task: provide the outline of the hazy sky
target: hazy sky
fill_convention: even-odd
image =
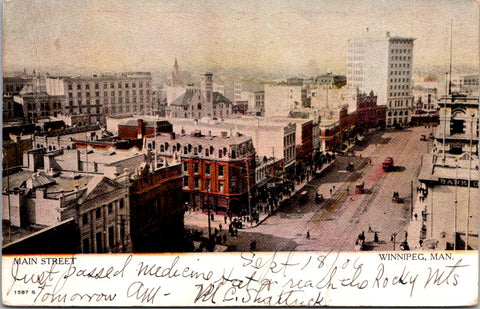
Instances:
[[[478,1],[466,0],[398,0],[392,1],[326,0],[214,1],[104,0],[11,0],[4,3],[3,61],[5,70],[29,68],[45,69],[60,68],[69,72],[77,70],[87,72],[150,70],[163,70],[170,69],[176,57],[182,69],[201,70],[220,68],[242,68],[267,71],[285,71],[295,73],[322,73],[328,69],[344,74],[346,66],[347,38],[365,35],[366,29],[383,36],[387,30],[394,36],[415,37],[414,67],[421,68],[432,65],[448,65],[450,22],[453,18],[454,36],[453,65],[478,67],[478,50],[479,16]]]

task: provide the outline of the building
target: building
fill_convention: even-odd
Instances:
[[[359,89],[361,92],[368,93],[373,90],[377,95],[378,99],[378,104],[387,106],[386,126],[400,125],[408,123],[409,116],[412,112],[413,105],[412,86],[413,85],[412,76],[413,47],[414,38],[398,37],[391,37],[388,31],[385,37],[381,38],[367,37],[348,40],[347,73],[347,87]]]
[[[320,136],[319,149],[321,152],[334,151],[342,151],[346,148],[345,143],[349,141],[353,141],[356,135],[358,128],[356,127],[357,121],[357,113],[349,114],[347,110],[348,110],[346,105],[338,108],[327,109],[318,111],[321,120],[319,126]]]
[[[239,134],[230,137],[225,134],[221,136],[203,135],[197,131],[188,135],[178,136],[174,134],[163,134],[145,138],[143,151],[154,156],[155,160],[160,161],[167,160],[175,162],[182,162],[184,175],[183,184],[184,199],[190,202],[194,207],[209,208],[219,211],[238,214],[249,210],[250,199],[247,192],[255,186],[255,152],[251,138]]]
[[[88,123],[104,122],[105,115],[115,115],[127,113],[132,113],[140,115],[149,114],[151,105],[151,84],[152,78],[150,72],[128,72],[119,74],[103,74],[90,76],[68,77],[63,78],[65,98],[63,106],[64,113],[71,115],[86,115],[86,119]]]
[[[307,97],[307,90],[302,86],[278,85],[265,85],[264,103],[265,107],[265,117],[288,117],[290,111],[296,108],[302,107],[304,102]]]
[[[148,166],[131,177],[130,196],[130,219],[133,248],[133,252],[178,252],[184,250],[183,244],[184,228],[184,206],[182,192],[182,164],[177,164],[155,168],[153,164],[149,164]]]
[[[128,189],[114,180],[100,175],[92,176],[83,174],[32,172],[28,171],[21,171],[3,178],[2,219],[8,223],[8,233],[14,231],[17,237],[7,237],[9,241],[25,239],[32,235],[27,230],[40,232],[44,229],[57,226],[63,222],[73,219],[76,225],[76,229],[70,229],[69,241],[80,241],[74,245],[79,253],[131,252],[130,229],[127,217],[129,212]],[[4,246],[9,244],[4,236]],[[58,244],[60,249],[66,244]],[[32,250],[38,251],[39,247]]]
[[[241,94],[241,101],[246,101],[248,105],[248,113],[251,115],[259,116],[263,116],[265,112],[265,104],[264,106],[265,98],[265,93],[262,89],[261,91],[242,91]]]
[[[478,109],[479,105],[478,96],[469,96],[462,94],[453,94],[450,96],[443,96],[439,98],[438,103],[440,109],[438,113],[440,120],[440,124],[435,128],[434,135],[435,138],[433,148],[433,153],[438,156],[459,155],[472,151],[478,155],[479,124]]]
[[[125,121],[118,124],[118,137],[122,140],[142,139],[143,137],[151,135],[162,132],[165,133],[172,133],[173,129],[172,125],[167,121],[156,121],[139,119],[135,120],[134,119],[130,119]]]
[[[357,96],[357,107],[356,111],[357,117],[356,125],[359,129],[357,131],[361,132],[367,129],[367,130],[371,128],[385,127],[386,115],[386,110],[385,106],[377,106],[377,96],[375,96],[373,92],[369,92],[371,93],[368,95],[360,93]]]
[[[202,77],[202,81],[201,88],[190,87],[179,97],[167,106],[166,111],[167,117],[178,118],[183,118],[200,119],[204,117],[222,118],[229,117],[232,113],[232,102],[221,94],[213,91],[213,73],[205,73]]]
[[[479,86],[479,77],[478,73],[474,74],[452,74],[451,79],[451,87],[450,92],[456,92],[465,93],[478,96]]]
[[[54,130],[45,132],[38,133],[33,136],[33,149],[37,149],[44,148],[48,151],[64,149],[73,149],[76,140],[86,141],[90,141],[101,140],[103,137],[103,132],[99,125],[86,125],[88,126],[66,128],[58,130]]]

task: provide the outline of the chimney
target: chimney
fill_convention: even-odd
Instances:
[[[208,136],[211,137],[212,135],[212,133],[210,129],[208,132]]]
[[[144,137],[145,133],[145,125],[143,121],[143,119],[138,119],[137,126],[137,139],[142,139]]]
[[[221,137],[225,139],[227,138],[227,134],[229,134],[225,131],[222,131],[221,133]]]

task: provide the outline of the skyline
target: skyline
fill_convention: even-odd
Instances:
[[[322,1],[233,1],[226,3],[219,1],[101,1],[97,0],[60,2],[15,0],[4,3],[3,63],[4,71],[38,69],[56,73],[122,71],[169,71],[176,57],[182,69],[194,71],[242,70],[256,72],[271,72],[295,75],[313,75],[331,71],[344,74],[346,69],[347,39],[368,34],[384,37],[387,31],[396,36],[416,38],[414,47],[413,68],[418,71],[431,66],[448,67],[450,43],[450,21],[453,20],[453,69],[464,67],[478,69],[478,1],[345,1],[341,3]]]

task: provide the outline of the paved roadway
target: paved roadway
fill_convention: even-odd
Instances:
[[[398,251],[398,243],[404,240],[407,227],[410,217],[410,204],[411,180],[415,188],[419,185],[415,181],[421,165],[421,155],[427,152],[427,142],[420,141],[421,134],[427,134],[432,131],[423,127],[416,127],[398,131],[375,132],[366,139],[364,146],[355,146],[355,157],[338,156],[336,161],[322,177],[312,180],[305,188],[309,193],[309,201],[304,204],[293,198],[290,206],[279,210],[257,227],[241,231],[238,237],[229,239],[228,244],[235,246],[237,250],[248,250],[250,240],[256,239],[258,251],[291,250],[303,251],[320,250],[354,251],[358,234],[365,231],[367,250],[392,250],[394,245],[390,237],[396,232],[396,247]],[[386,156],[394,157],[396,170],[388,173],[382,171],[381,165]],[[315,204],[314,194],[317,189],[327,198],[323,203]],[[354,194],[355,184],[365,182],[365,194]],[[393,191],[398,191],[403,203],[392,203]],[[369,232],[369,227],[378,233],[379,243],[373,243],[373,232]],[[349,172],[345,170],[349,161],[355,165],[355,172]],[[310,239],[305,238],[308,230],[310,234]],[[330,188],[333,192],[330,196]]]

